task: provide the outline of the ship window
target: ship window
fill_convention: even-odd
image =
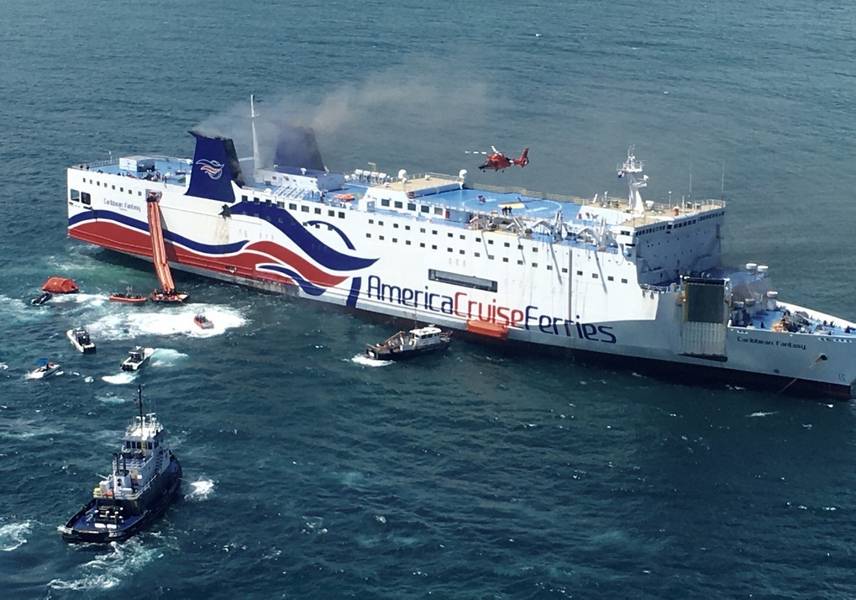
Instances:
[[[508,258],[503,256],[502,261],[506,263],[508,262]]]
[[[124,192],[124,188],[122,187],[121,186],[119,191],[121,192]]]
[[[493,292],[497,292],[497,282],[492,280],[466,275],[459,274],[432,269],[428,270],[429,280],[433,281]]]
[[[504,242],[504,247],[510,247],[510,243],[506,242]]]
[[[378,239],[380,240],[384,240],[385,239],[383,235],[379,235]]]
[[[447,252],[451,253],[452,251],[453,253],[453,249],[451,247],[447,247]]]
[[[405,244],[409,246],[410,244],[411,246],[411,242],[410,240],[406,240],[405,243]]]
[[[420,248],[425,248],[425,243],[420,243]]]
[[[131,190],[130,187],[128,191],[129,195],[132,195],[133,194],[133,190]]]
[[[140,191],[136,192],[139,194],[137,195],[141,197],[142,196],[142,192]]]
[[[548,271],[549,270],[551,271],[553,269],[552,265],[549,265],[549,263],[546,267]]]
[[[374,224],[374,220],[373,219],[369,219],[368,222],[370,224]]]
[[[442,215],[443,213],[443,209],[440,207],[434,207],[434,214],[437,215]]]
[[[288,207],[290,211],[291,210],[295,210],[297,209],[297,205],[294,203],[289,203]]]
[[[248,202],[248,196],[246,195],[242,195],[242,201],[246,202],[247,200]]]
[[[436,235],[438,234],[437,230],[432,230],[432,235]]]
[[[577,276],[582,276],[583,274],[584,273],[580,270],[579,270],[577,271],[576,272]]]
[[[335,215],[335,211],[331,210],[328,210],[328,216],[330,217],[334,217]]]
[[[85,205],[91,205],[91,195],[87,192],[81,192],[81,202]]]
[[[568,273],[568,269],[563,267],[561,270],[562,273]]]
[[[73,201],[79,201],[80,199],[80,193],[78,190],[72,189],[70,191],[70,199]]]
[[[435,245],[433,245],[431,246],[432,250],[437,250],[437,246]]]
[[[466,239],[465,235],[461,235],[459,237],[461,240],[465,240]]]
[[[537,247],[533,247],[532,250],[532,252],[538,252],[538,248]]]
[[[487,257],[490,260],[494,260],[495,256],[493,255],[488,254]]]
[[[340,218],[344,219],[345,217],[345,213],[341,211],[339,211],[338,214],[338,218]]]
[[[388,199],[382,199],[381,202],[381,206],[385,207],[389,207],[390,205],[390,200]]]
[[[399,225],[397,223],[393,223],[393,228],[399,228]]]
[[[475,238],[475,242],[481,242],[481,238],[477,237]]]
[[[366,233],[366,238],[371,238],[371,234],[370,233]]]
[[[402,208],[403,206],[403,202],[399,201],[395,201],[394,203],[394,207],[398,209]]]
[[[301,207],[300,207],[302,212],[309,212],[309,207],[305,205],[301,205]]]
[[[613,276],[609,276],[607,277],[608,281],[614,281],[614,277]]]
[[[488,242],[486,242],[490,245],[493,245],[494,241],[493,243],[493,240],[488,240]]]
[[[522,250],[524,249],[522,244],[518,244],[517,248],[518,250]]]
[[[474,252],[474,256],[476,257],[480,257],[480,253],[478,252]]]
[[[382,221],[378,221],[378,225],[381,226],[385,225],[384,224],[384,222]]]
[[[460,251],[459,249],[459,254],[463,255],[465,254],[465,250],[461,249]]]
[[[426,214],[430,212],[430,207],[426,205],[422,205],[420,206],[420,210],[422,213],[426,213]]]
[[[420,228],[420,233],[426,233],[426,232],[425,228]]]
[[[414,203],[408,203],[407,205],[407,209],[411,211],[416,211],[416,204]]]
[[[320,208],[315,208],[314,211],[314,213],[320,215],[322,211],[321,210]]]
[[[112,190],[115,190],[116,189],[115,185],[113,185],[111,186]]]
[[[517,260],[517,264],[519,265],[523,265],[524,263],[524,261],[522,260]]]
[[[101,184],[100,185],[100,181],[97,181],[96,184],[99,188]]]
[[[592,273],[592,278],[594,279],[598,279],[599,277],[597,273]]]
[[[412,228],[409,225],[405,225],[405,230],[409,231]]]
[[[448,234],[447,232],[447,236],[450,238],[454,237],[453,236],[453,233],[449,232]]]
[[[257,197],[253,197],[253,202],[258,203],[260,202],[260,199]]]

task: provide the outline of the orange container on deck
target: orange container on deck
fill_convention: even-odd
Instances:
[[[467,332],[502,340],[506,339],[508,334],[508,330],[507,326],[481,320],[467,320]]]

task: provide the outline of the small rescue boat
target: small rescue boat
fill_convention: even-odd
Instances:
[[[150,298],[153,302],[160,303],[181,303],[186,301],[189,296],[189,294],[181,292],[160,290],[156,290],[151,294]]]
[[[45,358],[41,358],[36,362],[37,366],[36,368],[28,372],[27,377],[29,379],[41,379],[52,376],[60,370],[61,366],[59,363],[52,362]]]
[[[214,325],[204,314],[200,313],[194,316],[194,323],[198,326],[203,329],[213,329]]]
[[[402,360],[426,353],[445,350],[451,344],[451,332],[442,330],[434,325],[418,328],[406,332],[400,331],[380,344],[367,345],[366,352],[367,357],[376,360]]]
[[[141,304],[147,302],[148,299],[142,295],[132,293],[130,288],[128,288],[125,293],[112,293],[109,297],[109,301],[136,304]]]
[[[53,294],[49,292],[45,291],[37,297],[31,299],[30,302],[33,305],[40,305],[44,304],[50,300],[53,296]]]
[[[66,334],[69,340],[78,351],[85,354],[95,353],[96,347],[89,334],[84,328],[75,328],[67,331]]]
[[[149,360],[154,353],[154,349],[146,347],[137,346],[129,351],[128,357],[121,364],[122,371],[128,371],[135,372],[142,368]]]

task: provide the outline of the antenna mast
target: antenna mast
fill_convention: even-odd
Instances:
[[[253,165],[254,171],[261,167],[260,163],[258,142],[256,130],[255,121],[257,114],[255,110],[255,100],[254,93],[250,95],[251,121],[253,154]]]

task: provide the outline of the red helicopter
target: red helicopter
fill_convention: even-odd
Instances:
[[[496,149],[495,146],[491,146],[493,153],[481,152],[480,153],[487,156],[484,163],[477,168],[483,171],[489,169],[499,171],[507,168],[513,165],[524,167],[529,163],[528,154],[528,147],[523,150],[519,158],[509,158],[501,152]],[[472,154],[480,154],[477,152],[472,152]]]

